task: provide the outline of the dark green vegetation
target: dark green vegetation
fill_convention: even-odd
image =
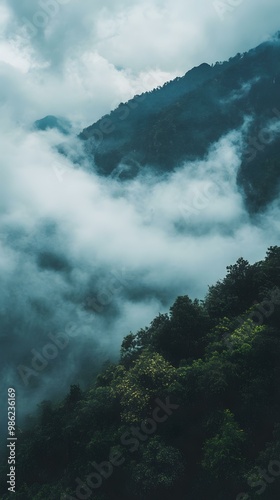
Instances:
[[[12,498],[24,500],[53,500],[75,498],[76,478],[86,481],[86,477],[96,471],[92,463],[107,462],[113,451],[121,453],[122,465],[116,467],[100,488],[81,498],[136,500],[176,499],[207,500],[239,500],[252,499],[279,500],[280,491],[280,247],[270,247],[264,260],[251,265],[241,257],[236,264],[228,267],[226,277],[210,288],[204,301],[192,300],[186,296],[178,297],[168,314],[161,314],[146,328],[125,337],[122,345],[120,363],[107,365],[88,390],[83,392],[74,384],[65,400],[58,404],[46,401],[39,406],[39,416],[31,418],[29,428],[18,434],[17,461],[17,479],[18,491]],[[152,415],[160,400],[165,403],[169,396],[171,403],[179,406],[157,428],[142,440],[126,441],[132,426],[143,426]],[[2,467],[1,498],[6,499],[6,469]],[[249,496],[237,496],[242,492],[247,492]],[[125,435],[126,443],[122,444]]]
[[[81,133],[80,138],[86,140],[87,150],[93,154],[100,173],[110,175],[120,162],[124,166],[120,178],[133,177],[146,165],[160,172],[165,172],[181,165],[183,161],[203,158],[207,153],[211,145],[231,130],[240,128],[246,119],[250,120],[244,134],[243,160],[239,174],[238,182],[245,192],[245,197],[249,210],[255,213],[275,198],[280,178],[280,133],[270,136],[266,131],[267,124],[274,118],[280,118],[280,39],[277,35],[273,41],[266,42],[245,54],[238,54],[225,63],[219,62],[212,66],[205,64],[191,70],[184,76],[166,84],[162,87],[135,97],[126,104],[122,103],[112,112]]]

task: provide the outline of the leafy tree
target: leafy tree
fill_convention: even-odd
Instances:
[[[277,500],[280,493],[280,479],[270,463],[280,460],[280,332],[279,321],[280,251],[279,247],[270,247],[264,260],[251,265],[242,258],[228,268],[227,276],[211,289],[204,304],[185,296],[178,297],[168,314],[159,314],[148,327],[126,337],[123,342],[120,363],[107,365],[84,392],[76,385],[72,385],[67,396],[60,402],[43,401],[24,429],[18,432],[20,438],[17,443],[17,492],[12,496],[20,500],[75,498],[76,477],[86,478],[92,471],[92,463],[107,465],[112,451],[117,451],[125,459],[93,494],[99,500],[169,499],[171,495],[178,499],[222,500],[237,497],[242,490],[252,499],[259,498],[260,490],[264,499]],[[162,425],[158,425],[155,433],[140,444],[134,454],[122,441],[122,437],[151,418],[157,398],[178,403],[179,409]],[[8,500],[6,480],[7,463],[6,456],[1,465],[0,489],[3,500]],[[263,324],[254,320],[254,311],[263,307]],[[273,302],[269,314],[265,314],[265,304],[259,301],[266,299]]]
[[[209,326],[209,317],[203,306],[196,300],[192,301],[188,296],[183,296],[177,298],[174,304],[170,309],[170,319],[162,318],[158,325],[154,325],[154,331],[152,337],[152,344],[155,350],[162,353],[173,364],[178,365],[181,359],[185,359],[198,357],[203,354],[206,341],[205,337]]]
[[[130,370],[124,371],[122,376],[115,382],[115,389],[120,398],[121,409],[121,417],[124,422],[137,422],[147,416],[147,412],[153,408],[154,400],[158,397],[164,397],[170,384],[174,379],[176,372],[175,368],[158,353],[151,354],[148,350],[144,350],[137,360],[133,364]]]
[[[228,409],[223,412],[223,418],[219,429],[216,435],[208,439],[205,443],[203,449],[203,453],[202,466],[208,471],[217,479],[221,479],[222,483],[226,479],[234,479],[239,476],[243,466],[243,459],[242,454],[245,438],[243,430],[239,428],[233,414]]]
[[[184,471],[183,458],[179,451],[171,446],[167,446],[158,436],[151,438],[147,445],[142,447],[141,456],[137,462],[132,461],[129,466],[130,483],[129,488],[132,494],[146,498],[154,493],[155,491],[172,492],[172,487],[175,481],[181,477]]]

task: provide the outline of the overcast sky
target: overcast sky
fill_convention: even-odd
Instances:
[[[0,9],[0,69],[1,75],[0,92],[1,98],[11,103],[11,111],[23,124],[48,114],[65,115],[79,125],[90,124],[121,101],[126,100],[134,94],[155,87],[203,62],[214,63],[256,46],[279,29],[280,5],[278,0],[129,0],[100,2],[96,0],[3,0]]]

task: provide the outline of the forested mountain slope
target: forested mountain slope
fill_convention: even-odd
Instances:
[[[242,161],[238,180],[239,184],[244,190],[248,207],[253,213],[263,208],[268,202],[274,199],[278,191],[280,172],[279,154],[280,150],[279,128],[276,123],[280,118],[280,43],[279,34],[273,39],[244,54],[239,54],[224,63],[219,62],[212,66],[204,64],[188,72],[184,77],[176,79],[153,91],[135,97],[127,103],[121,103],[118,108],[82,132],[79,137],[86,141],[86,149],[94,159],[100,172],[106,175],[111,174],[120,163],[125,166],[123,177],[136,175],[143,166],[148,166],[160,172],[170,171],[187,160],[192,160],[204,157],[212,144],[231,130],[241,128],[245,122]]]
[[[192,300],[187,296],[178,297],[168,314],[161,314],[153,320],[150,326],[125,337],[122,345],[120,363],[107,365],[88,390],[83,393],[74,381],[69,394],[61,403],[44,402],[40,405],[38,417],[30,417],[29,428],[18,432],[17,455],[17,478],[18,490],[14,498],[24,500],[57,500],[79,498],[138,500],[155,500],[175,498],[179,500],[238,500],[253,499],[278,500],[280,493],[280,260],[280,247],[270,247],[264,260],[252,265],[242,258],[228,268],[226,277],[211,287],[204,301]],[[6,499],[6,467],[1,467],[1,498]]]

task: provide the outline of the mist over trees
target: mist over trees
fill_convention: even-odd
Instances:
[[[230,131],[244,127],[243,133],[242,162],[238,177],[238,184],[243,191],[249,212],[254,213],[261,211],[277,196],[280,177],[279,158],[279,127],[275,126],[280,117],[280,40],[279,33],[271,40],[266,42],[244,54],[239,54],[224,62],[219,62],[211,66],[205,63],[159,88],[135,97],[126,103],[122,103],[113,111],[82,131],[80,138],[86,142],[86,150],[93,156],[99,172],[105,176],[117,171],[118,164],[122,164],[122,174],[117,176],[121,179],[133,178],[147,166],[161,173],[177,168],[185,162],[204,158],[212,144]]]
[[[230,500],[279,499],[280,489],[280,246],[269,246],[264,259],[251,264],[262,257],[267,246],[278,242],[280,209],[279,200],[280,161],[280,34],[250,51],[214,64],[201,64],[184,75],[129,100],[81,132],[62,116],[49,115],[26,126],[18,123],[18,101],[13,99],[16,120],[2,125],[3,182],[0,187],[4,216],[1,220],[1,318],[3,331],[0,369],[4,388],[8,385],[16,385],[18,414],[16,471],[17,489],[14,498],[21,500],[66,500],[94,498],[98,500],[186,500]],[[7,457],[0,461],[0,497],[7,500]],[[208,283],[216,282],[227,261],[226,276],[210,286],[202,301]]]
[[[215,500],[250,498],[278,499],[280,490],[280,407],[279,398],[280,376],[279,368],[280,354],[280,247],[273,246],[268,249],[265,259],[252,265],[241,257],[234,265],[228,266],[225,278],[209,288],[204,301],[192,300],[187,296],[178,297],[168,313],[157,316],[149,326],[127,336],[123,339],[119,363],[107,365],[84,392],[73,383],[67,396],[60,402],[44,401],[39,405],[37,415],[31,415],[26,428],[19,430],[17,469],[19,489],[14,498],[25,500],[92,498],[107,500],[119,498],[152,500],[164,498]],[[6,499],[5,468],[1,466],[1,498]]]

